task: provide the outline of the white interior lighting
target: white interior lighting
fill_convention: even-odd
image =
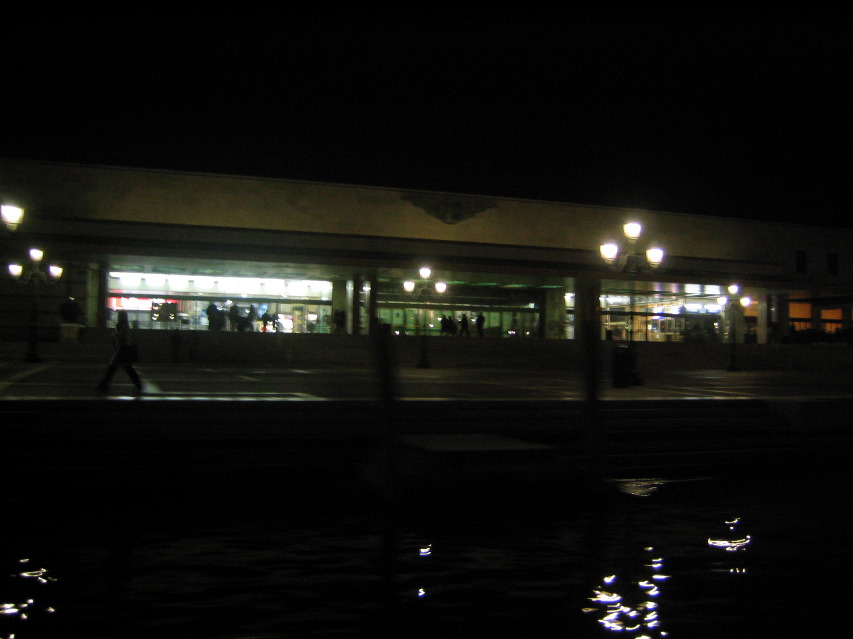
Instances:
[[[629,222],[623,225],[623,230],[626,237],[631,240],[635,240],[639,238],[641,234],[642,230],[641,224],[634,222]]]
[[[600,251],[601,257],[609,263],[613,262],[616,258],[618,254],[618,246],[614,243],[605,243],[600,246]]]
[[[0,208],[0,216],[2,216],[2,220],[10,231],[14,231],[23,218],[24,210],[19,207],[11,205],[2,205]]]
[[[165,275],[149,273],[145,275],[144,279],[147,287],[160,290],[164,287],[166,279]]]
[[[304,298],[307,293],[307,288],[303,281],[291,281],[287,283],[287,293],[288,297],[297,298]]]
[[[656,247],[652,247],[654,248],[649,248],[646,252],[647,259],[651,266],[655,267],[659,266],[662,262],[664,257],[664,253],[663,249]]]
[[[123,288],[135,288],[139,286],[141,282],[141,276],[137,274],[131,273],[117,273],[118,277]]]
[[[725,296],[721,296],[716,299],[718,303],[721,307],[726,305],[728,302],[728,298]]]

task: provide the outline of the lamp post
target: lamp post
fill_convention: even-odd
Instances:
[[[12,205],[4,204],[0,206],[0,216],[7,230],[11,232],[15,231],[23,218],[24,212],[22,208]]]
[[[626,241],[626,248],[622,251],[616,242],[608,242],[600,246],[600,255],[610,269],[627,274],[632,278],[630,296],[629,326],[628,383],[643,384],[636,366],[636,348],[634,343],[635,295],[635,282],[638,275],[658,268],[664,259],[664,250],[658,247],[650,247],[644,253],[638,252],[637,244],[642,232],[642,225],[634,221],[630,221],[623,225],[623,231]]]
[[[728,310],[729,320],[730,355],[727,370],[732,371],[737,371],[741,370],[737,360],[737,326],[736,305],[734,299],[740,291],[739,284],[731,284],[728,288],[729,293],[733,299],[723,296],[717,300],[721,307]],[[744,296],[738,300],[743,311],[751,304],[751,297]]]
[[[22,283],[30,286],[30,306],[28,318],[29,326],[28,348],[25,358],[25,362],[37,362],[41,361],[38,351],[38,318],[39,312],[36,291],[40,285],[53,282],[61,277],[63,272],[62,267],[55,265],[43,265],[44,252],[40,249],[30,248],[29,253],[30,262],[26,264],[13,263],[8,265],[9,273]]]
[[[403,284],[403,288],[407,293],[414,294],[417,288],[417,297],[421,305],[418,311],[418,321],[416,329],[421,332],[421,349],[420,358],[417,365],[420,368],[431,368],[428,357],[427,334],[425,327],[425,315],[426,311],[423,305],[425,301],[432,299],[433,290],[439,294],[443,294],[447,288],[446,282],[437,281],[432,289],[427,285],[432,273],[429,267],[424,266],[420,268],[419,273],[421,279],[417,283],[413,280],[406,280]]]

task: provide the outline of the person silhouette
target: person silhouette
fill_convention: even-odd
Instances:
[[[122,310],[118,312],[117,320],[113,335],[115,350],[102,379],[97,388],[102,391],[107,390],[112,379],[118,367],[122,366],[138,390],[142,390],[142,383],[139,375],[133,366],[132,358],[129,347],[134,344],[128,318],[127,312]]]
[[[460,325],[459,336],[465,336],[470,337],[469,325],[469,321],[467,315],[468,314],[463,313],[460,320]]]
[[[482,337],[484,336],[484,327],[485,319],[481,312],[479,313],[475,320],[476,329],[479,336]]]

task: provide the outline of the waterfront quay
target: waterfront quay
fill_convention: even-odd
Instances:
[[[825,371],[807,363],[821,361],[820,353],[801,351],[787,357],[788,366],[755,366],[771,356],[744,350],[741,370],[726,370],[726,349],[684,348],[684,366],[676,368],[672,354],[640,348],[641,385],[615,386],[608,344],[602,344],[595,395],[589,396],[589,377],[573,353],[544,357],[543,341],[429,339],[432,358],[429,367],[419,367],[421,340],[394,340],[384,356],[368,338],[292,340],[290,352],[277,345],[280,362],[270,361],[269,352],[255,362],[233,356],[230,361],[155,348],[156,337],[174,347],[174,336],[154,335],[137,368],[145,384],[139,394],[120,369],[108,392],[95,389],[110,350],[99,342],[42,345],[42,361],[24,363],[9,343],[0,375],[4,474],[56,475],[106,487],[125,480],[176,482],[221,480],[235,487],[256,479],[317,483],[387,471],[388,450],[394,450],[395,471],[455,481],[489,476],[546,478],[556,470],[573,478],[601,473],[610,478],[729,472],[734,468],[793,467],[800,461],[843,463],[851,450],[853,379],[839,358],[822,357]]]

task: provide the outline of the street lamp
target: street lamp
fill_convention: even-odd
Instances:
[[[23,218],[24,212],[22,208],[12,205],[2,204],[4,205],[0,205],[0,216],[8,231],[15,231]]]
[[[414,294],[417,288],[417,297],[421,305],[418,311],[418,318],[416,329],[421,332],[421,350],[420,359],[417,365],[420,368],[430,368],[428,356],[427,339],[427,332],[425,328],[425,318],[426,310],[423,306],[425,301],[432,299],[433,290],[440,295],[447,291],[447,284],[442,281],[437,281],[432,288],[428,285],[428,281],[432,273],[429,267],[424,266],[420,268],[419,273],[421,280],[417,282],[410,280],[404,281],[403,286],[404,290],[408,293]]]
[[[36,289],[43,284],[51,283],[62,276],[63,268],[57,265],[43,265],[44,251],[37,248],[30,248],[29,253],[30,262],[26,264],[13,263],[8,265],[9,273],[19,281],[30,286],[29,335],[29,345],[25,358],[25,362],[37,362],[41,361],[38,351],[38,304]]]
[[[620,251],[619,245],[614,242],[608,242],[600,245],[600,255],[610,269],[616,271],[628,274],[632,279],[630,295],[629,330],[629,350],[628,355],[629,377],[630,383],[642,384],[636,365],[636,348],[634,344],[635,280],[638,275],[658,268],[664,260],[664,250],[656,246],[650,247],[643,253],[637,250],[638,241],[642,233],[642,225],[634,221],[630,221],[623,225],[623,232],[627,242],[625,250]]]
[[[737,328],[736,305],[733,298],[730,303],[729,297],[724,296],[720,296],[717,301],[724,310],[728,305],[729,317],[729,327],[730,355],[727,370],[732,371],[737,371],[741,370],[737,362]],[[744,311],[752,302],[751,298],[747,296],[743,296],[738,301]],[[729,293],[734,299],[738,294],[741,288],[736,284],[731,284],[728,288]]]

